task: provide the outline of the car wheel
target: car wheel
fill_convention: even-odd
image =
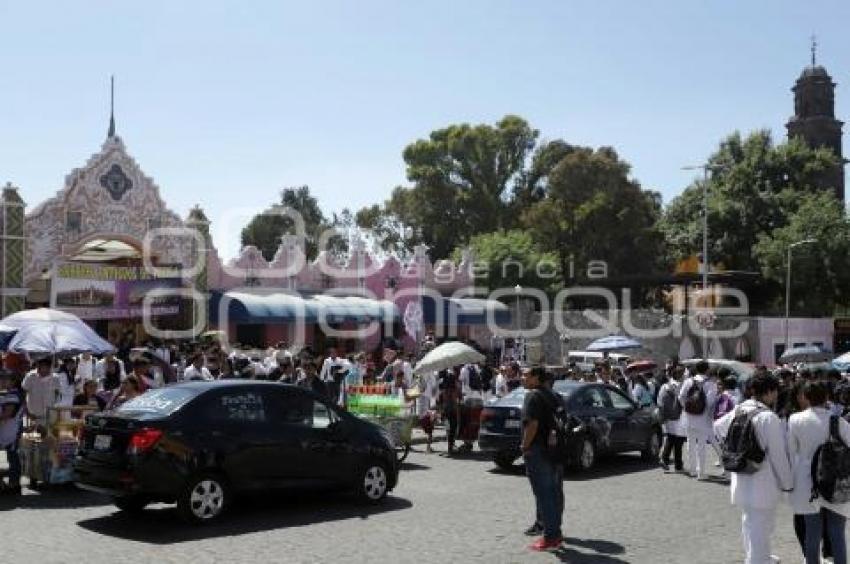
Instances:
[[[129,495],[116,497],[113,500],[114,505],[120,510],[129,513],[139,513],[148,505],[149,499],[140,495]]]
[[[494,461],[496,465],[499,469],[506,470],[512,469],[515,458],[517,457],[513,454],[508,452],[498,452],[494,457]]]
[[[641,453],[642,458],[644,461],[651,462],[657,461],[659,458],[661,446],[659,435],[654,429],[648,438],[645,446]]]
[[[379,461],[374,461],[367,464],[365,468],[361,473],[356,492],[358,498],[362,501],[368,503],[377,503],[381,501],[386,497],[389,487],[389,479],[385,465]]]
[[[204,523],[209,522],[217,518],[222,514],[229,503],[230,499],[229,485],[220,475],[212,473],[203,473],[195,476],[188,481],[184,490],[177,500],[177,508],[181,518],[190,523]]]
[[[595,466],[596,460],[596,448],[593,440],[589,437],[584,437],[582,441],[581,447],[579,451],[578,462],[578,468],[583,471],[591,470]]]

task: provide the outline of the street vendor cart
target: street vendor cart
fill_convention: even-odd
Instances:
[[[403,462],[407,457],[411,449],[412,439],[412,430],[418,420],[408,403],[399,396],[388,394],[389,385],[378,385],[376,386],[356,386],[349,388],[347,410],[354,415],[383,427],[387,431],[391,443],[396,450],[398,461]]]
[[[76,406],[72,407],[48,407],[46,425],[39,428],[32,427],[21,436],[19,447],[22,469],[22,475],[28,478],[30,485],[34,487],[40,484],[51,485],[70,483],[73,479],[73,462],[79,443],[79,436],[86,414],[96,411],[96,408],[88,406]]]

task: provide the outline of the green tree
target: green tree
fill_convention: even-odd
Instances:
[[[608,276],[625,276],[656,271],[662,242],[655,225],[661,213],[660,195],[654,192],[642,190],[638,182],[629,177],[630,167],[610,148],[604,147],[594,151],[589,148],[574,148],[561,159],[549,175],[545,197],[523,212],[522,221],[542,250],[556,253],[566,283],[574,275],[580,282],[590,261],[605,261]]]
[[[305,235],[304,246],[307,258],[311,260],[317,257],[321,234],[327,229],[332,227],[323,213],[317,201],[310,193],[308,185],[295,188],[284,188],[280,194],[280,201],[262,213],[256,215],[243,229],[241,235],[242,246],[251,245],[257,246],[267,260],[272,260],[279,246],[281,237],[287,234],[297,234],[294,221],[287,213],[296,212],[303,218]]]
[[[552,253],[543,253],[527,230],[504,230],[474,236],[469,244],[475,258],[476,265],[485,265],[487,268],[476,269],[476,285],[486,287],[491,291],[502,288],[513,288],[518,284],[525,287],[533,287],[547,290],[557,287],[561,279],[556,255]],[[453,254],[454,260],[459,262],[463,249],[458,247]]]
[[[754,248],[754,253],[760,264],[763,275],[773,286],[774,294],[773,307],[778,311],[784,308],[784,296],[788,249],[792,243],[815,238],[815,243],[796,247],[792,252],[792,294],[791,313],[799,315],[831,316],[837,304],[849,304],[850,298],[850,223],[844,209],[838,205],[831,192],[800,195],[796,211],[789,215],[787,225],[759,235],[759,239]]]
[[[411,228],[409,245],[425,242],[431,247],[432,259],[447,258],[454,248],[467,242],[473,235],[503,228],[514,224],[514,217],[508,205],[513,187],[522,177],[528,156],[534,148],[538,133],[522,118],[509,115],[501,119],[495,126],[459,124],[433,131],[428,138],[415,141],[404,149],[403,157],[407,167],[407,177],[414,184],[409,187],[397,187],[384,207],[386,213],[402,224]]]
[[[802,194],[817,192],[817,178],[835,163],[835,156],[827,149],[809,149],[800,139],[774,146],[769,131],[757,131],[744,138],[737,132],[724,140],[708,161],[713,171],[708,181],[709,258],[713,264],[722,263],[725,269],[755,271],[760,269],[754,255],[754,247],[760,237],[786,225],[799,204]],[[702,252],[703,179],[696,181],[670,203],[659,226],[664,235],[671,260],[678,260]]]

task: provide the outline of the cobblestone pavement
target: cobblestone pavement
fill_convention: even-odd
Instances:
[[[522,535],[532,516],[532,497],[521,467],[511,473],[496,472],[493,464],[474,453],[463,459],[449,459],[439,454],[424,454],[419,446],[405,466],[398,489],[378,508],[360,506],[344,496],[329,494],[263,496],[241,502],[220,523],[202,527],[183,526],[170,506],[155,505],[137,518],[119,514],[107,499],[71,488],[27,493],[15,503],[0,501],[3,561],[11,562],[193,562],[438,562],[567,562],[579,564],[654,563],[740,563],[739,514],[728,503],[728,486],[716,482],[699,483],[680,475],[663,475],[659,469],[646,466],[635,456],[625,455],[602,461],[593,473],[569,475],[566,480],[565,547],[556,554],[533,554],[524,549],[530,540]],[[779,512],[774,551],[786,562],[800,562],[788,509]]]

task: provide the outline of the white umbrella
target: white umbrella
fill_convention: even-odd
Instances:
[[[624,336],[611,335],[610,336],[597,339],[589,344],[586,348],[587,351],[603,352],[612,351],[634,349],[638,349],[642,347],[641,343],[634,339]]]
[[[0,323],[17,331],[9,341],[6,350],[10,352],[38,355],[72,355],[88,352],[99,355],[109,352],[114,352],[115,348],[108,342],[100,337],[91,327],[74,315],[53,309],[41,308],[30,310],[25,310],[6,317]]]
[[[780,357],[779,361],[784,364],[792,364],[802,362],[822,362],[832,359],[832,354],[816,346],[804,346],[802,347],[794,347],[787,350]]]
[[[446,369],[463,364],[480,362],[485,360],[485,356],[471,347],[459,342],[448,342],[438,346],[425,355],[419,362],[414,369],[414,374],[423,374]]]

